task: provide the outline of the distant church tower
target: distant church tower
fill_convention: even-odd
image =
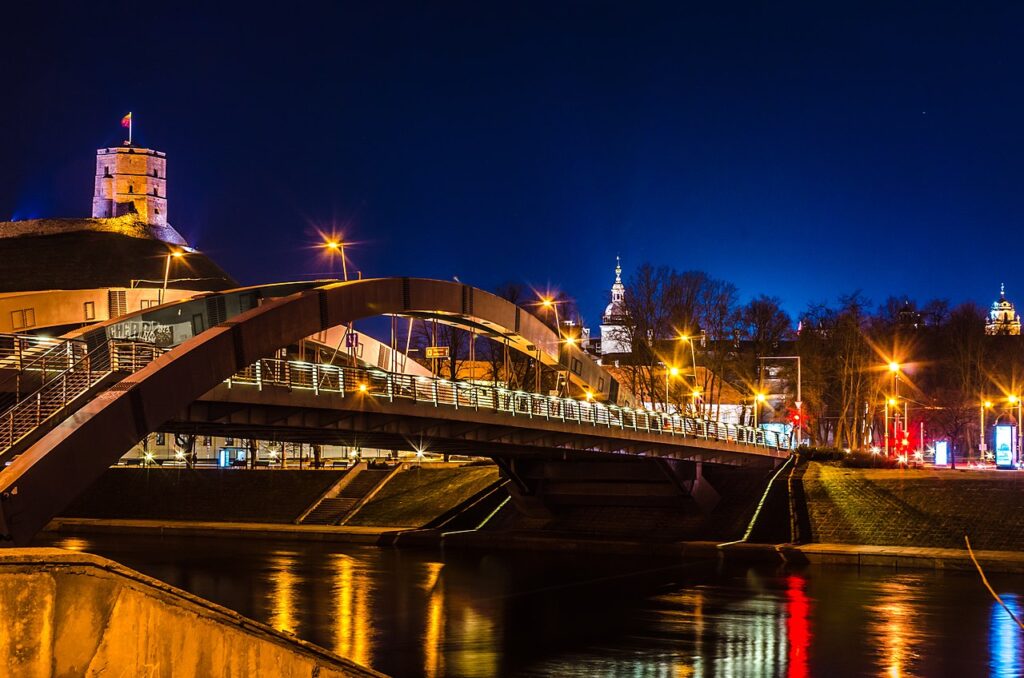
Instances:
[[[987,335],[1021,335],[1021,321],[1012,302],[1005,298],[1005,285],[1001,283],[1000,298],[992,304],[985,330]]]
[[[141,221],[153,226],[166,227],[167,221],[166,159],[163,152],[131,146],[97,149],[95,184],[92,212],[92,218],[110,218],[135,212]]]
[[[620,259],[616,256],[615,281],[611,289],[611,299],[602,317],[602,323],[600,327],[601,337],[601,355],[626,354],[631,353],[631,343],[626,333],[625,322],[627,313],[624,300],[625,288],[621,278],[622,269]]]

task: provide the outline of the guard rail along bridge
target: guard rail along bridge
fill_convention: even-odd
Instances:
[[[144,436],[160,431],[468,454],[495,459],[506,477],[516,508],[526,515],[542,515],[563,503],[712,507],[718,495],[701,474],[702,464],[775,466],[791,454],[788,435],[645,409],[611,375],[540,320],[509,301],[460,283],[414,278],[387,278],[342,282],[283,283],[201,295],[77,330],[53,341],[15,335],[0,338],[0,399],[0,463],[0,534],[6,544],[23,545]],[[314,363],[288,358],[286,348],[308,339],[374,316],[420,318],[465,328],[532,357],[538,367],[564,374],[577,397],[559,397],[378,368]]]

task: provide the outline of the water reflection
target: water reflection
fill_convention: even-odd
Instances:
[[[880,661],[883,674],[892,678],[915,674],[914,667],[919,656],[923,637],[922,630],[923,618],[922,611],[918,608],[916,596],[923,584],[920,577],[905,575],[882,583],[877,589],[877,598],[869,608],[873,616],[868,623],[868,633],[875,645],[874,650]]]
[[[1003,609],[993,604],[975,576],[950,573],[897,574],[880,570],[813,569],[795,573],[771,568],[729,568],[710,563],[659,568],[654,575],[647,560],[465,554],[401,551],[351,546],[223,540],[124,537],[103,535],[86,539],[51,537],[56,546],[94,551],[394,676],[702,676],[777,675],[801,678],[812,675],[976,675],[986,665],[993,675],[1021,675],[1022,634]],[[1008,578],[999,585],[1012,609],[1024,608],[1020,580]]]
[[[428,678],[436,678],[444,675],[444,655],[443,651],[445,616],[443,582],[440,575],[443,567],[442,563],[428,563],[427,592],[429,596],[424,637],[424,675]]]
[[[786,629],[788,644],[788,653],[787,676],[791,678],[804,678],[809,675],[808,664],[811,641],[810,618],[810,602],[806,594],[806,580],[803,576],[791,575],[787,579],[787,614]]]
[[[297,553],[282,551],[276,551],[270,554],[269,568],[270,572],[269,581],[270,585],[269,594],[270,625],[278,630],[298,635],[299,627],[297,622],[296,611],[298,588],[301,581],[294,571],[297,559]]]
[[[1014,620],[998,602],[993,601],[990,608],[989,621],[989,650],[990,658],[989,665],[992,676],[1020,676],[1024,667],[1021,660],[1022,644],[1021,637],[1024,632]],[[1021,619],[1021,607],[1018,596],[1013,594],[1001,594],[1002,600],[1018,619]]]
[[[367,575],[365,568],[352,557],[344,554],[332,554],[329,559],[330,567],[335,572],[333,591],[335,604],[334,615],[334,651],[359,663],[370,664],[370,644],[368,638],[368,630],[372,623],[372,616],[369,609],[369,600],[371,595],[372,581]]]

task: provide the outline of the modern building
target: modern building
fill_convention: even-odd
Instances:
[[[987,335],[1006,335],[1019,336],[1021,332],[1021,321],[1019,316],[1016,312],[1014,304],[1005,297],[1005,284],[1000,285],[1000,297],[992,304],[985,330]]]

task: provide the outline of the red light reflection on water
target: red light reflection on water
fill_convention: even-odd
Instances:
[[[792,575],[787,578],[787,616],[786,625],[788,645],[787,677],[792,678],[806,678],[809,674],[808,661],[810,644],[812,636],[810,626],[810,602],[805,592],[806,581],[803,577]]]

